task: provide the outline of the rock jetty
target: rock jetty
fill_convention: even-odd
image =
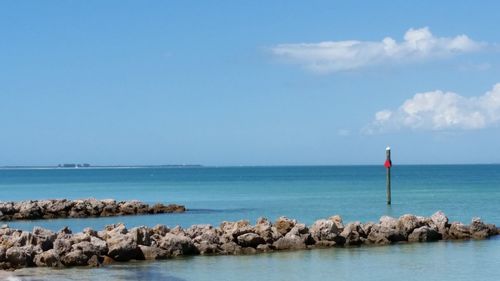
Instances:
[[[261,217],[254,226],[247,221],[222,222],[218,228],[208,225],[194,225],[186,229],[177,226],[171,229],[161,224],[151,228],[143,226],[127,229],[124,224],[107,225],[104,230],[98,231],[87,228],[82,232],[73,234],[67,227],[56,233],[46,229],[36,227],[30,232],[13,229],[6,226],[0,229],[0,268],[9,269],[28,267],[100,266],[114,262],[123,262],[131,260],[157,260],[189,255],[229,255],[250,254],[286,250],[307,249],[321,247],[343,247],[367,245],[386,245],[395,243],[428,242],[443,240],[483,239],[500,233],[495,225],[483,223],[480,219],[474,218],[469,226],[456,222],[449,223],[447,217],[440,211],[429,217],[420,217],[412,215],[404,215],[399,218],[383,216],[378,223],[365,223],[355,222],[344,224],[340,216],[335,216],[317,221],[309,227],[292,219],[280,217],[273,223]]]
[[[75,218],[98,217],[103,217],[127,215],[152,214],[169,213],[177,213],[186,211],[184,206],[172,204],[168,205],[160,204],[149,205],[137,200],[127,201],[117,201],[113,199],[99,200],[91,198],[90,199],[76,200],[59,199],[51,200],[34,200],[14,202],[0,202],[0,221],[23,220],[50,219],[59,218]]]

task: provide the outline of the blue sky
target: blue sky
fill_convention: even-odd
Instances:
[[[499,163],[500,88],[493,88],[500,80],[500,31],[497,20],[500,3],[494,1],[466,4],[455,1],[268,1],[83,1],[1,1],[0,9],[0,165],[43,165],[67,162],[88,162],[94,164],[151,164],[192,163],[210,165],[383,164],[386,145],[392,145],[394,163]]]

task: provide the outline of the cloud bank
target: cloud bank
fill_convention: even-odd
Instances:
[[[428,27],[416,29],[409,29],[404,36],[404,41],[398,42],[392,38],[388,37],[379,42],[373,41],[358,41],[354,40],[344,41],[331,41],[316,43],[280,44],[271,48],[272,53],[276,56],[291,62],[299,64],[307,69],[315,72],[324,73],[353,70],[373,65],[389,63],[408,63],[417,62],[430,59],[451,57],[458,54],[479,51],[487,44],[471,40],[467,35],[459,35],[451,38],[445,37],[437,37],[432,34]]]
[[[500,123],[500,83],[496,83],[491,90],[482,95],[473,97],[465,97],[453,92],[444,92],[440,90],[415,94],[413,97],[407,100],[396,110],[384,110],[376,112],[373,121],[365,130],[366,133],[376,133],[407,128],[418,130],[430,130],[434,131],[449,130],[471,130],[487,128],[496,125]]]

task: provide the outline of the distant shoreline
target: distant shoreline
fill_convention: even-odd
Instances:
[[[13,170],[17,169],[21,170],[26,169],[56,169],[67,170],[90,169],[134,169],[157,168],[283,168],[306,167],[363,167],[384,166],[381,164],[360,164],[334,165],[212,165],[190,164],[150,165],[96,165],[72,167],[67,167],[55,165],[12,165],[0,166],[0,170]],[[457,163],[455,164],[398,164],[394,166],[498,166],[500,163]]]
[[[27,166],[0,166],[0,169],[60,169],[64,170],[87,169],[114,169],[137,168],[198,168],[205,167],[202,165],[191,164],[189,165],[99,165],[81,166],[67,167],[55,165]]]

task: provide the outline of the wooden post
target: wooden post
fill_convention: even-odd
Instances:
[[[386,150],[386,161],[384,166],[385,166],[387,171],[386,178],[386,185],[387,205],[391,205],[391,168],[392,164],[391,159],[391,151],[390,147],[387,147]]]

